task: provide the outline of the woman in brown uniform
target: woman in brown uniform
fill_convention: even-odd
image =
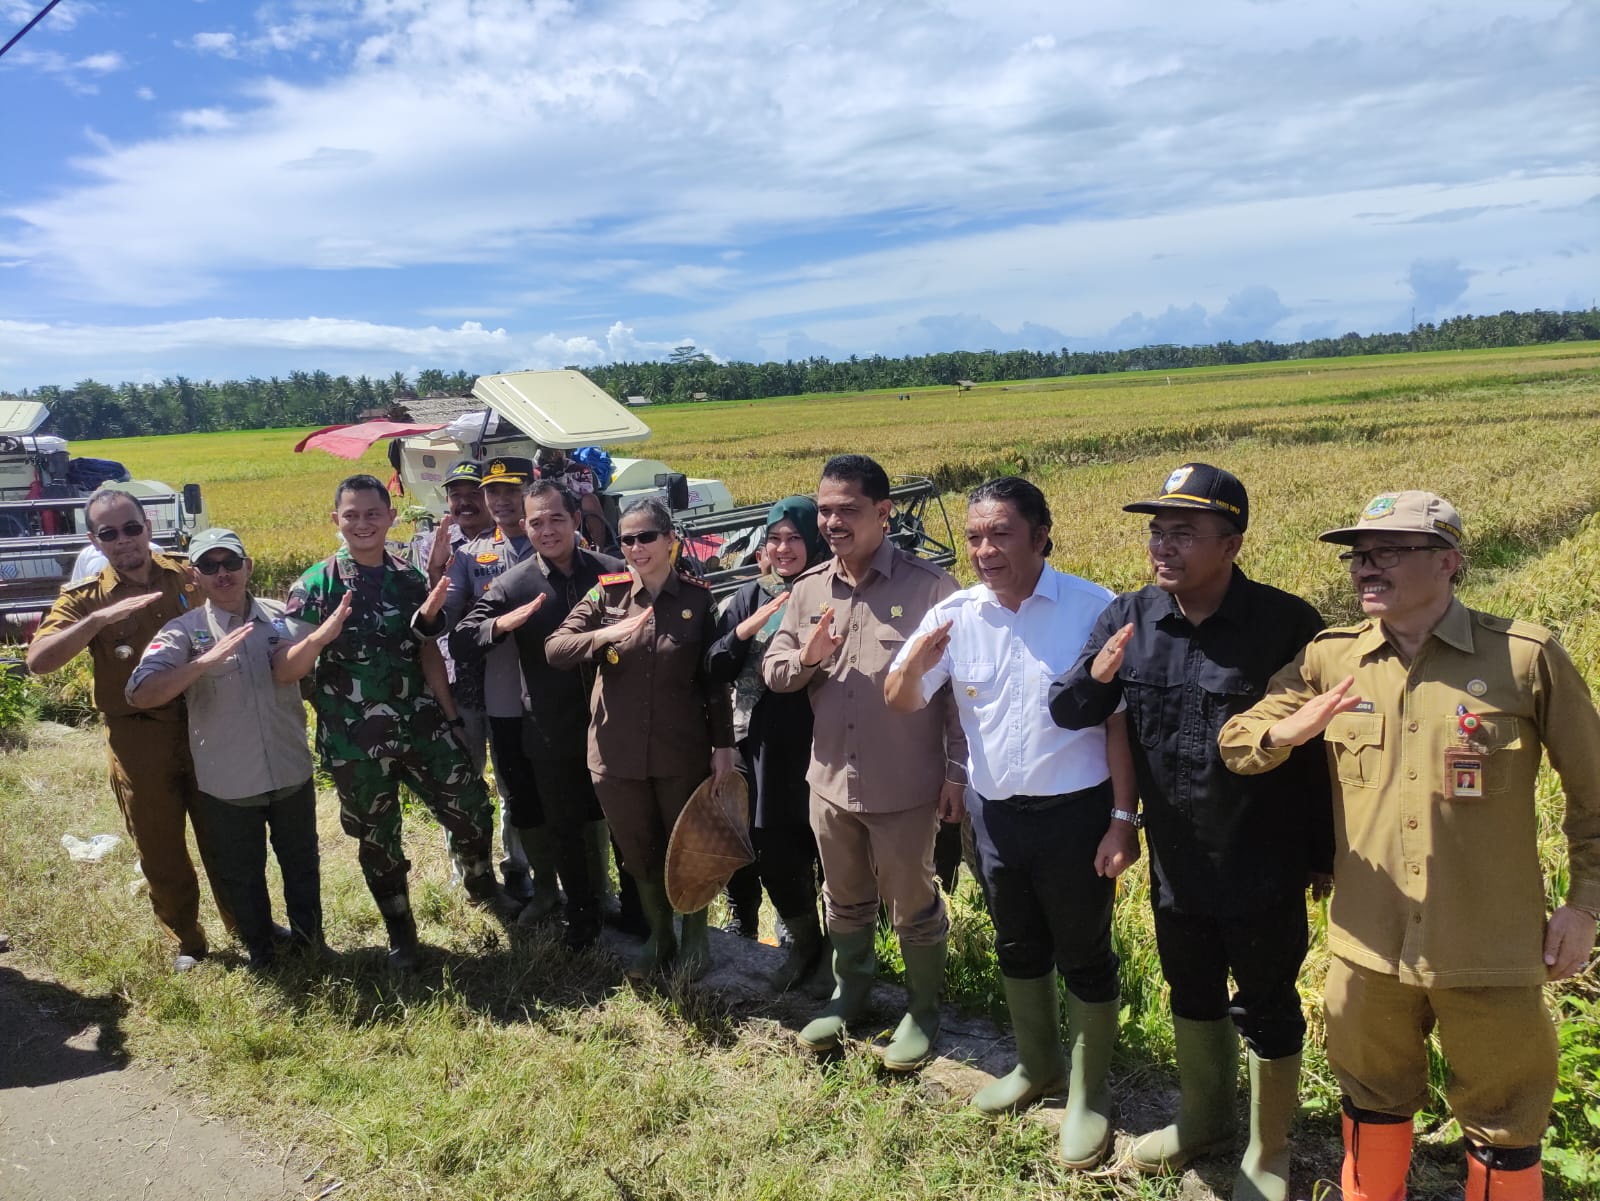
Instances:
[[[710,965],[705,910],[683,915],[681,945],[675,933],[664,881],[665,856],[671,830],[684,805],[710,769],[718,794],[736,774],[730,689],[707,681],[703,667],[704,652],[717,637],[716,607],[708,588],[675,569],[678,551],[669,509],[656,499],[636,501],[621,515],[619,543],[630,571],[603,576],[545,643],[546,657],[552,666],[569,669],[590,664],[596,671],[591,707],[588,760],[598,799],[622,852],[625,869],[636,878],[651,934],[628,971],[636,979],[674,965],[697,977]]]

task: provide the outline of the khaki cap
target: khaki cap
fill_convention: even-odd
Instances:
[[[1318,536],[1321,541],[1349,545],[1362,533],[1405,532],[1430,534],[1442,539],[1453,549],[1458,549],[1463,535],[1462,521],[1455,507],[1438,495],[1426,491],[1409,490],[1379,494],[1368,503],[1355,525],[1328,530]]]
[[[680,913],[693,913],[706,907],[722,890],[735,872],[754,861],[755,855],[749,830],[750,816],[748,792],[743,773],[735,772],[722,799],[712,797],[712,777],[707,777],[693,793],[675,823],[667,849],[665,868],[665,887],[670,904]]]

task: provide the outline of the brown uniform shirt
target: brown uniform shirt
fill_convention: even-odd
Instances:
[[[704,655],[717,637],[716,605],[709,589],[672,572],[655,599],[627,573],[604,575],[544,643],[548,663],[564,670],[590,663],[597,668],[591,701],[588,764],[592,773],[628,779],[686,776],[700,779],[710,773],[711,748],[734,746],[731,698],[728,686],[710,683],[704,668]],[[633,637],[622,642],[594,645],[590,633],[622,622],[648,608],[653,615]]]
[[[938,566],[900,550],[885,538],[859,585],[854,588],[840,576],[836,558],[810,569],[795,581],[781,623],[761,664],[766,686],[779,693],[808,689],[814,714],[813,753],[806,779],[814,792],[831,803],[862,812],[898,812],[920,805],[935,806],[945,780],[963,781],[968,748],[948,682],[942,686],[925,707],[909,715],[890,710],[884,698],[884,686],[891,664],[930,607],[959,590],[956,580]],[[833,631],[845,639],[831,658],[815,668],[801,665],[801,653],[826,606],[834,610]]]
[[[1334,717],[1325,734],[1336,826],[1335,892],[1330,913],[1329,949],[1349,961],[1427,988],[1541,984],[1546,977],[1541,951],[1547,903],[1538,852],[1535,782],[1543,750],[1563,782],[1567,801],[1565,831],[1570,851],[1569,901],[1589,909],[1600,903],[1600,720],[1583,679],[1552,635],[1540,626],[1473,611],[1455,601],[1408,668],[1375,620],[1322,632],[1270,682],[1264,699],[1223,727],[1218,742],[1226,765],[1243,775],[1268,770],[1288,758],[1288,748],[1261,747],[1268,728],[1352,674],[1361,709]],[[1470,744],[1460,728],[1463,714],[1479,719]]]
[[[201,602],[183,562],[156,551],[150,585],[144,588],[122,578],[113,566],[107,565],[98,575],[64,589],[36,632],[35,638],[56,633],[114,602],[150,592],[161,592],[162,599],[139,610],[98,633],[88,644],[93,666],[95,706],[109,719],[139,715],[175,722],[184,720],[181,698],[157,709],[141,710],[128,703],[125,694],[127,683],[146,648],[165,624]]]

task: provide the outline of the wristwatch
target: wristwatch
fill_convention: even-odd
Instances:
[[[445,724],[447,728],[465,729],[465,721],[459,716],[452,718],[447,718]]]
[[[1143,823],[1141,814],[1114,808],[1111,812],[1112,819],[1123,821],[1131,825],[1136,829],[1142,828]]]

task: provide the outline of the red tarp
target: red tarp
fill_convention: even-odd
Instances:
[[[315,448],[349,460],[358,459],[370,449],[372,445],[383,439],[432,432],[445,427],[445,423],[409,423],[386,421],[372,421],[359,424],[329,426],[309,434],[293,447],[296,453]]]

